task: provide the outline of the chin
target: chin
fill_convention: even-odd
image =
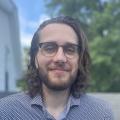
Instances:
[[[75,80],[75,76],[73,76],[69,74],[60,75],[60,76],[50,73],[49,73],[45,75],[42,79],[43,84],[49,89],[56,91],[60,91],[65,90],[71,87]]]
[[[52,85],[54,84],[50,85],[51,84],[47,85],[47,89],[48,88],[54,91],[61,91],[66,90],[71,86],[69,86],[65,84],[57,85],[56,84]]]
[[[67,77],[61,76],[59,77],[49,77],[49,81],[54,84],[59,85],[57,86],[64,84],[62,85],[67,84],[70,82],[70,77],[66,76]]]
[[[52,78],[54,79],[50,78],[52,79],[49,78],[49,80],[46,84],[46,86],[50,89],[58,91],[66,90],[66,89],[70,88],[72,83],[71,84],[70,78],[65,78],[67,79],[63,78]]]

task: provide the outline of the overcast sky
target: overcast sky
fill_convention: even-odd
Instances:
[[[16,5],[18,9],[19,20],[20,26],[20,37],[22,46],[30,46],[30,43],[33,35],[35,31],[41,22],[44,21],[44,20],[49,18],[49,17],[46,12],[44,0],[13,0],[13,1]]]

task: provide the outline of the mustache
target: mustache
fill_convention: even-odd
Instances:
[[[72,68],[68,65],[64,64],[60,64],[56,63],[58,64],[50,64],[48,67],[49,70],[57,70],[70,71],[71,69]]]

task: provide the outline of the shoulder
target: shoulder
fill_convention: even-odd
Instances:
[[[92,106],[94,102],[94,105],[99,106],[101,106],[108,105],[109,103],[101,98],[98,98],[92,95],[88,94],[83,94],[85,95],[81,95],[80,100],[82,102],[86,103],[86,102],[91,105],[92,103]]]
[[[80,98],[80,104],[82,105],[83,104],[88,106],[92,108],[90,109],[95,108],[93,109],[98,109],[103,111],[107,111],[111,110],[111,106],[108,102],[96,97],[92,95],[84,94],[86,95],[82,95]]]
[[[20,93],[19,93],[7,96],[7,97],[0,99],[0,117],[2,113],[3,114],[6,114],[14,109],[14,110],[18,108],[23,104],[25,104],[25,101],[31,100],[30,99],[29,97],[26,93],[22,92]]]
[[[112,118],[113,116],[112,108],[110,104],[108,102],[98,98],[91,95],[85,94],[84,96],[83,94],[80,98],[80,107],[83,107],[85,111],[86,108],[86,111],[90,113],[95,115],[95,114],[99,116],[100,115],[106,117]]]
[[[22,92],[14,94],[8,96],[1,99],[0,100],[0,107],[2,104],[6,105],[3,103],[7,103],[5,104],[9,103],[13,103],[19,101],[19,102],[23,100],[24,99],[29,99],[29,97],[25,92]]]

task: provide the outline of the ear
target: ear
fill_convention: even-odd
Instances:
[[[82,61],[80,60],[82,60],[80,56],[78,59],[78,66],[80,66]]]
[[[39,67],[38,63],[38,59],[36,54],[35,61],[35,65],[38,70],[38,65]]]

